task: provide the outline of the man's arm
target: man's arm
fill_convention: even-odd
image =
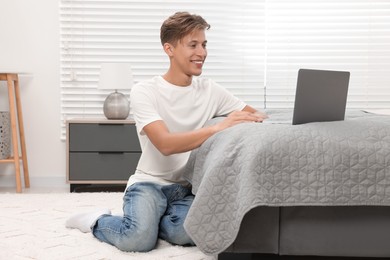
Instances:
[[[190,151],[198,147],[211,136],[216,133],[234,125],[245,122],[260,122],[267,117],[266,115],[259,112],[247,105],[242,111],[236,111],[231,113],[222,121],[215,125],[206,127],[192,131],[179,133],[170,133],[165,123],[161,120],[152,122],[144,127],[143,130],[154,145],[163,155],[168,155]]]

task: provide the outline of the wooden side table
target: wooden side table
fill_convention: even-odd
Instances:
[[[12,73],[0,72],[0,81],[7,81],[8,91],[9,108],[10,114],[11,123],[12,141],[13,155],[9,158],[0,160],[0,163],[14,163],[15,167],[16,187],[16,192],[21,193],[22,189],[20,162],[22,159],[25,186],[26,188],[30,187],[29,175],[28,168],[25,139],[23,122],[22,111],[19,86],[18,73]],[[21,153],[19,156],[19,143],[20,141]],[[18,136],[18,131],[19,133],[19,139]]]

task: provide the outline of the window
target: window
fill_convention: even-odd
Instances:
[[[390,1],[353,0],[341,1],[332,0],[328,1],[310,0],[291,1],[273,0],[267,2],[266,11],[267,19],[265,36],[267,49],[266,70],[266,106],[270,108],[293,107],[297,74],[298,68],[306,68],[351,71],[347,108],[390,108],[390,54]]]
[[[279,0],[246,0],[233,2],[217,0],[178,1],[92,0],[62,0],[60,6],[61,46],[61,106],[63,126],[66,119],[74,117],[103,117],[102,104],[108,93],[97,89],[100,65],[104,62],[131,62],[135,81],[140,81],[165,72],[169,65],[168,59],[162,49],[159,38],[159,30],[162,22],[170,15],[177,11],[187,11],[201,15],[211,24],[211,28],[207,33],[209,54],[204,69],[203,76],[212,78],[249,104],[257,108],[292,108],[298,68],[346,70],[351,72],[351,76],[348,101],[348,108],[390,108],[390,24],[390,1],[351,0],[341,1],[299,0],[295,1]],[[61,138],[65,136],[64,126]]]

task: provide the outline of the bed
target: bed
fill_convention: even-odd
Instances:
[[[203,252],[210,255],[219,255],[221,259],[230,254],[253,254],[333,256],[380,257],[390,257],[390,200],[390,116],[370,114],[359,111],[347,111],[346,120],[334,122],[318,122],[301,125],[249,123],[241,124],[225,130],[211,137],[200,147],[192,152],[187,166],[186,177],[191,183],[195,199],[184,224],[186,231]],[[269,110],[268,114],[282,122],[292,117],[290,111],[277,111]],[[207,123],[212,125],[222,118],[216,118]]]

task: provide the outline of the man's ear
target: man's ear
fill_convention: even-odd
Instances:
[[[174,47],[169,43],[164,43],[163,48],[167,55],[171,57],[173,54],[173,49]]]

